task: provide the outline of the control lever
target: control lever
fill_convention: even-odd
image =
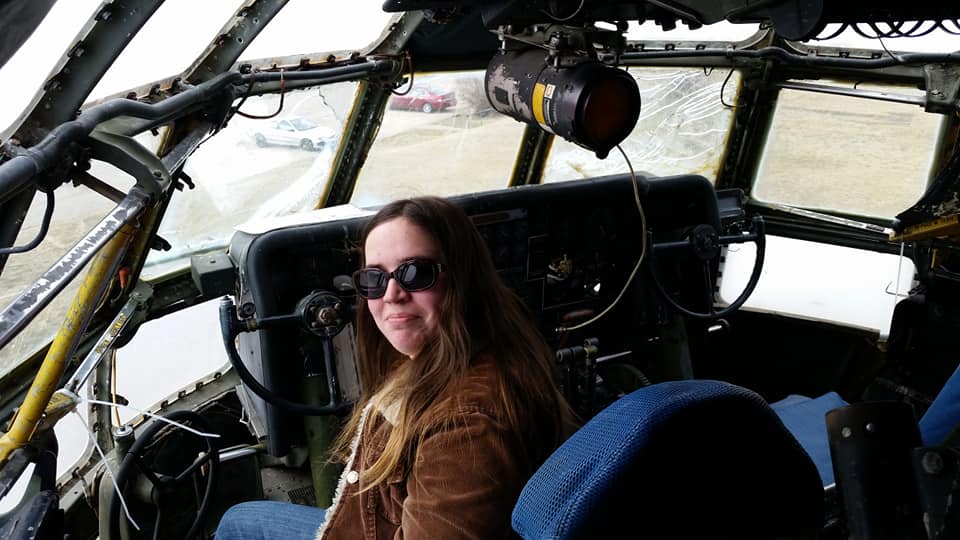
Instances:
[[[332,340],[344,327],[353,313],[338,296],[325,291],[313,291],[301,300],[292,314],[264,318],[258,321],[254,319],[241,320],[237,316],[236,306],[230,297],[222,297],[220,305],[221,332],[229,360],[245,385],[258,396],[271,404],[291,413],[306,416],[316,416],[334,414],[345,411],[349,406],[341,397],[335,367],[335,353]],[[235,339],[241,333],[291,324],[297,324],[322,338],[324,363],[330,400],[325,406],[313,406],[288,400],[266,388],[256,380],[245,366],[236,349]]]
[[[244,322],[246,331],[251,331],[293,324],[298,324],[306,330],[322,338],[334,338],[353,317],[354,311],[352,306],[344,303],[342,299],[335,295],[326,291],[317,290],[312,292],[299,301],[293,313],[284,315],[263,318],[259,320],[249,319]]]
[[[589,338],[584,341],[582,346],[577,346],[560,349],[556,351],[556,358],[562,369],[562,384],[564,388],[564,392],[570,400],[572,406],[580,412],[592,412],[593,399],[596,381],[596,362],[599,352],[599,338]]]

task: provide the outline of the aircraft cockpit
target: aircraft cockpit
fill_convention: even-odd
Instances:
[[[555,357],[559,389],[583,426],[534,474],[512,511],[513,532],[524,538],[712,537],[940,539],[960,536],[955,498],[960,478],[960,368],[957,361],[960,210],[960,9],[945,3],[844,1],[392,0],[320,7],[299,0],[208,3],[136,1],[1,3],[0,79],[12,96],[0,115],[0,530],[4,538],[212,538],[220,518],[235,503],[262,499],[329,508],[344,468],[328,454],[362,392],[356,340],[358,295],[351,276],[362,264],[361,232],[372,215],[392,200],[421,195],[442,196],[462,208],[481,235],[499,276],[517,295]],[[41,44],[70,35],[47,57]]]

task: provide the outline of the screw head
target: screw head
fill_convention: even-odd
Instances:
[[[921,463],[924,471],[928,474],[934,475],[942,472],[944,467],[944,462],[942,457],[937,451],[929,451],[924,453],[921,459]]]

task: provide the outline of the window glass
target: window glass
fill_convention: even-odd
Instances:
[[[183,72],[206,48],[239,6],[238,0],[207,0],[200,2],[193,0],[165,0],[116,59],[90,94],[89,100],[94,100]]]
[[[35,249],[24,253],[10,255],[3,270],[3,286],[0,290],[0,307],[7,306],[80,240],[115,207],[115,203],[83,186],[74,187],[64,186],[55,191],[55,208],[46,237]],[[55,334],[62,323],[69,306],[87,272],[84,268],[77,276],[20,334],[0,350],[0,377],[4,376],[14,367],[44,346]],[[35,196],[14,245],[22,246],[35,238],[41,226],[46,204],[46,196],[38,192]],[[111,165],[92,160],[89,174],[126,193],[134,183],[132,177]],[[161,137],[146,133],[135,137],[142,144],[155,152]]]
[[[524,125],[493,110],[487,101],[483,84],[484,72],[463,72],[430,76],[416,74],[411,92],[391,98],[376,140],[360,173],[351,203],[361,207],[377,205],[402,197],[421,195],[446,196],[502,188],[508,185]]]
[[[96,99],[183,72],[193,63],[214,40],[242,4],[241,0],[166,0],[123,51],[91,94],[90,99]],[[274,58],[302,54],[359,49],[375,41],[385,27],[391,15],[382,11],[380,0],[361,0],[346,4],[317,2],[313,0],[291,0],[264,28],[241,54],[241,59]]]
[[[354,0],[350,2],[319,2],[315,0],[290,0],[242,54],[241,59],[271,58],[313,52],[360,50],[373,43],[380,36],[393,14],[382,11],[383,0]]]
[[[678,174],[700,174],[714,182],[730,129],[732,110],[730,104],[734,103],[740,77],[738,72],[724,69],[664,68],[630,68],[630,72],[638,83],[641,99],[641,111],[635,130],[620,144],[636,172],[648,176],[664,176]],[[594,153],[557,137],[554,141],[544,173],[544,183],[625,172],[627,168],[620,154],[614,149],[605,160],[597,159]]]
[[[916,268],[911,260],[895,255],[782,237],[767,235],[765,257],[760,281],[742,309],[790,315],[805,319],[828,322],[877,332],[884,340],[888,334],[895,304],[913,287]],[[724,264],[719,289],[721,302],[729,303],[738,297],[744,289],[752,272],[756,254],[756,245],[752,243],[732,244],[724,253]]]
[[[930,176],[932,161],[942,119],[940,115],[926,113],[915,105],[792,90],[781,90],[752,191],[754,198],[763,201],[868,216],[890,218],[914,203],[923,192]],[[890,93],[907,94],[911,89],[896,87],[872,87]]]
[[[3,99],[0,105],[0,130],[5,130],[28,105],[35,94],[41,87],[63,51],[71,47],[81,29],[97,7],[101,4],[101,0],[72,0],[68,2],[55,2],[41,23],[11,58],[0,67],[0,87],[4,88]]]
[[[279,94],[248,98],[240,108],[245,114],[273,118],[253,119],[235,115],[223,130],[203,144],[187,162],[185,169],[197,188],[174,194],[158,233],[175,247],[167,252],[150,251],[143,275],[150,278],[188,265],[191,253],[226,246],[234,226],[249,220],[289,215],[315,208],[326,183],[345,120],[355,98],[357,82],[346,82],[287,92],[282,103]]]

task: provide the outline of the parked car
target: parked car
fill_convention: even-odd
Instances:
[[[401,95],[396,95],[390,100],[390,109],[413,110],[417,110],[426,113],[431,113],[437,111],[442,111],[455,106],[457,102],[454,91],[445,91],[425,86],[414,86],[408,93]]]
[[[312,120],[302,117],[293,117],[274,121],[252,135],[258,147],[265,147],[269,145],[296,146],[308,151],[321,150],[335,141],[335,131],[329,127],[320,125]]]

